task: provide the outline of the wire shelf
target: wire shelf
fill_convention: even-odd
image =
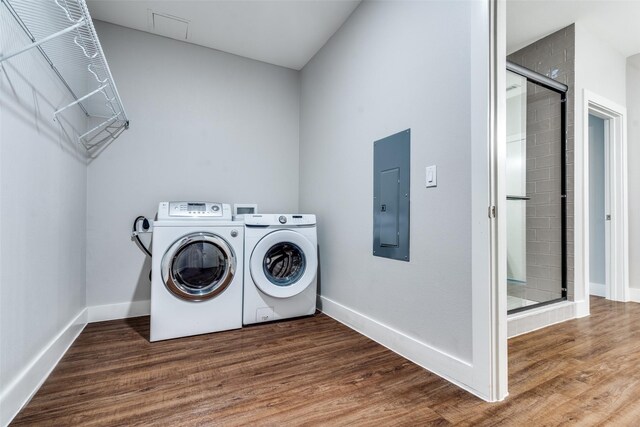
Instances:
[[[77,136],[78,142],[84,146],[90,154],[98,152],[121,134],[129,126],[129,122],[97,36],[85,0],[0,0],[6,10],[18,23],[29,39],[31,43],[13,52],[0,52],[0,63],[33,48],[38,49],[74,100],[69,104],[55,111],[54,119],[58,120],[60,116],[73,109],[79,108],[88,118],[86,132]]]

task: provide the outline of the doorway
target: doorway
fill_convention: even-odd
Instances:
[[[610,250],[608,245],[609,237],[609,227],[610,219],[608,198],[610,191],[608,186],[609,182],[609,169],[608,165],[609,149],[606,129],[610,125],[607,120],[590,113],[588,123],[589,129],[588,138],[589,160],[589,223],[590,255],[589,260],[590,280],[589,289],[591,295],[610,298],[610,292],[608,276]]]
[[[585,228],[583,228],[584,255],[583,272],[585,280],[585,294],[602,296],[615,301],[629,301],[628,266],[628,236],[626,140],[626,109],[598,95],[585,91],[584,98],[583,134],[589,138],[583,156],[583,177],[584,187],[583,210]]]

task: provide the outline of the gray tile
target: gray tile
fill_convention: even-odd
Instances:
[[[537,241],[560,242],[561,240],[561,235],[560,230],[554,229],[537,229],[536,232]]]
[[[535,192],[535,183],[531,182],[527,182],[526,185],[526,194],[529,194]]]
[[[538,265],[554,267],[561,267],[561,257],[554,255],[547,255],[539,254],[535,256],[536,262]]]
[[[550,155],[551,153],[550,144],[543,144],[535,145],[527,144],[526,153],[527,159],[532,158],[537,158]]]
[[[527,288],[525,295],[525,298],[534,301],[539,302],[543,302],[548,301],[552,299],[552,293],[545,290],[541,290],[533,288]]]
[[[508,284],[507,287],[507,295],[512,296],[523,298],[525,293],[525,285],[514,285]]]
[[[526,177],[527,181],[527,185],[534,181],[547,180],[551,179],[550,178],[550,174],[551,170],[548,168],[544,168],[546,169],[538,169],[527,171]]]
[[[550,254],[550,242],[527,242],[526,247],[527,253],[536,254]]]
[[[561,180],[549,180],[547,181],[542,181],[536,182],[536,193],[547,192],[552,192],[556,191],[557,192],[561,188],[560,181]]]
[[[537,145],[554,142],[555,141],[560,142],[561,136],[559,129],[548,130],[542,131],[535,133],[535,144]]]
[[[527,277],[531,277],[547,279],[550,278],[551,270],[549,267],[545,267],[536,265],[527,265]]]
[[[560,166],[561,161],[560,156],[555,154],[551,156],[548,152],[547,154],[549,155],[541,156],[537,156],[535,160],[536,160],[536,168],[542,168],[554,166]]]
[[[561,207],[559,203],[554,203],[556,204],[552,204],[535,206],[536,212],[537,217],[561,217]]]
[[[551,199],[550,197],[550,193],[535,193],[528,195],[530,196],[529,205],[533,206],[534,205],[541,205],[539,204],[547,205],[549,204]]]
[[[560,242],[551,242],[550,244],[549,253],[553,255],[561,255],[562,251],[562,246]]]
[[[561,291],[562,285],[560,280],[539,279],[537,284],[537,288],[539,289],[557,293],[559,297],[561,293]]]
[[[527,229],[526,232],[526,240],[527,242],[532,241],[537,241],[536,233],[537,235],[537,230],[533,229]]]
[[[541,218],[533,217],[531,218],[527,218],[526,223],[526,227],[529,228],[542,229],[546,229],[550,228],[550,219],[548,218]]]
[[[547,267],[548,277],[549,278],[555,280],[561,280],[562,275],[562,271],[561,267]]]
[[[554,217],[550,218],[550,221],[549,228],[554,229],[560,230],[561,228],[561,219],[559,214],[557,217]]]

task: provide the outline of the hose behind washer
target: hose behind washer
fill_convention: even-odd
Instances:
[[[140,247],[149,257],[153,257],[151,252],[143,243],[139,237],[137,233],[137,225],[140,220],[144,220],[143,225],[143,229],[147,230],[148,228],[149,230],[149,222],[146,217],[142,216],[139,216],[134,220],[132,232]]]

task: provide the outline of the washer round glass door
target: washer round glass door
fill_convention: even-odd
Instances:
[[[267,295],[279,298],[285,298],[294,296],[302,292],[315,280],[317,268],[317,249],[306,237],[299,233],[289,230],[278,230],[267,235],[258,242],[251,255],[250,264],[250,272],[256,286]]]
[[[206,233],[192,233],[178,240],[169,248],[162,259],[161,270],[163,280],[167,289],[179,298],[190,301],[204,301],[215,297],[224,291],[232,282],[236,269],[236,260],[233,250],[227,242],[217,235]]]

